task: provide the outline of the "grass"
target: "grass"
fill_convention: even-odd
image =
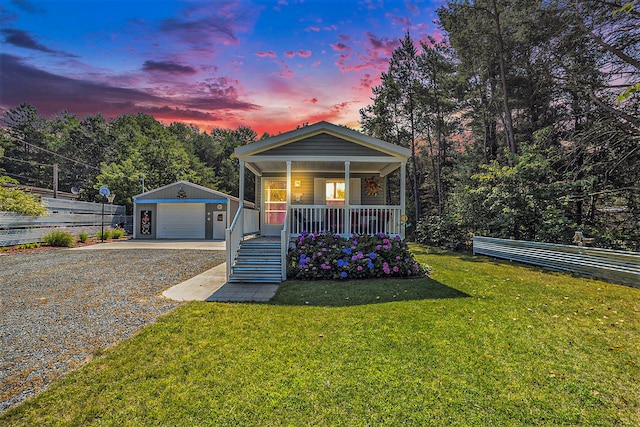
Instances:
[[[431,279],[373,280],[358,282],[287,282],[270,304],[188,303],[116,347],[99,352],[92,362],[53,385],[49,390],[0,416],[0,425],[448,425],[630,425],[640,425],[640,290],[483,258],[432,251],[414,245],[415,257],[435,268]]]

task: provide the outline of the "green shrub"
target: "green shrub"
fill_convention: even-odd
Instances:
[[[79,242],[84,243],[86,243],[89,237],[89,236],[86,232],[82,232],[78,234],[78,238]]]
[[[61,231],[53,231],[43,236],[43,242],[50,246],[65,247],[69,247],[73,244],[74,240],[73,236],[71,234]]]
[[[114,239],[119,239],[125,236],[125,231],[121,229],[115,229],[111,231],[111,237]]]
[[[40,243],[34,242],[32,243],[21,244],[14,247],[17,249],[33,249],[38,248],[41,246]]]
[[[101,231],[96,234],[96,238],[99,240],[107,240],[111,238],[112,236],[112,232],[109,230],[104,230],[104,232]]]

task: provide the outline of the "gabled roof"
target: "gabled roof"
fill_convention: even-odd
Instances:
[[[182,186],[194,188],[209,193],[217,198],[224,198],[231,199],[236,201],[240,200],[238,198],[203,186],[184,180],[181,180],[146,192],[133,196],[134,200],[141,196],[149,196],[162,191],[168,188],[173,187]]]
[[[320,134],[325,133],[347,141],[367,147],[377,151],[387,156],[408,159],[412,153],[409,149],[375,138],[368,136],[356,131],[329,123],[324,120],[315,124],[284,133],[270,138],[240,147],[235,149],[235,154],[239,159],[243,159],[249,156],[257,155],[276,148]]]

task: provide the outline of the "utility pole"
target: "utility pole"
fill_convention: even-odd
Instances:
[[[58,188],[58,180],[59,170],[58,165],[59,164],[55,163],[51,166],[53,166],[53,198],[57,198]]]

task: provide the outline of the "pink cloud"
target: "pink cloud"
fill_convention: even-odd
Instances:
[[[298,53],[299,56],[305,58],[311,56],[312,52],[310,50],[306,50],[306,51],[299,50]]]
[[[343,52],[335,63],[342,72],[351,71],[359,71],[365,69],[373,69],[379,71],[383,71],[387,69],[388,65],[388,60],[394,51],[400,44],[399,40],[391,39],[384,37],[379,37],[370,32],[366,32],[368,44],[365,47],[365,52],[358,51],[352,52],[350,48],[343,43],[331,44],[332,48],[337,51]]]
[[[270,51],[266,52],[258,52],[255,54],[259,57],[271,57],[275,58],[277,56],[273,51]]]
[[[314,97],[315,98],[305,100],[302,102],[307,102],[313,104],[317,104],[318,100],[318,99]]]
[[[369,42],[375,51],[380,52],[390,57],[393,51],[400,45],[400,41],[396,39],[390,39],[386,37],[380,38],[370,32],[366,32]]]
[[[321,61],[316,61],[311,64],[312,67],[316,67],[320,65],[321,65]]]
[[[294,76],[293,70],[292,72],[288,65],[284,64],[283,63],[283,68],[278,77],[290,79]]]
[[[288,51],[284,53],[285,57],[289,58],[293,58],[295,56],[295,52],[291,51]]]
[[[360,86],[361,88],[370,89],[372,86],[373,81],[372,80],[371,75],[367,73],[360,79]]]
[[[412,14],[417,15],[420,13],[420,10],[419,6],[415,4],[410,1],[406,1],[405,4],[407,8]]]
[[[411,21],[409,17],[407,17],[397,16],[387,12],[386,17],[390,18],[393,24],[401,26],[405,28],[411,28]]]
[[[311,26],[307,28],[307,31],[319,32],[320,30],[321,29],[317,26]]]
[[[348,46],[345,45],[345,44],[338,42],[340,43],[330,44],[330,46],[336,51],[344,51],[349,50]]]

